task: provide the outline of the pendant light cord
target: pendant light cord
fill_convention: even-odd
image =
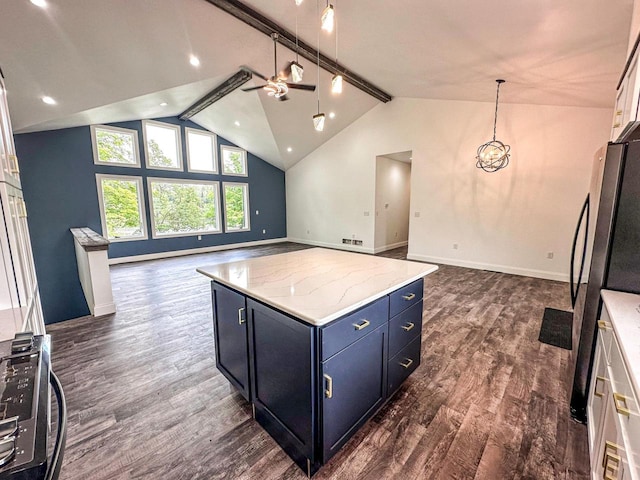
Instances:
[[[317,93],[317,103],[318,109],[317,113],[320,114],[320,26],[318,26],[317,35],[317,89],[316,87]],[[316,0],[316,17],[320,16],[319,15],[319,0]]]
[[[296,9],[295,29],[296,43],[296,63],[299,63],[298,50],[299,52],[298,39],[298,9]]]
[[[496,135],[497,119],[498,112],[499,92],[500,85],[502,82],[497,80],[496,106],[495,109],[494,123],[493,136],[493,141],[497,140],[496,139]]]

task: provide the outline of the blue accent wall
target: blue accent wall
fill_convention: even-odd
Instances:
[[[142,121],[136,121],[108,124],[138,131],[141,162],[141,168],[94,165],[90,126],[15,135],[16,150],[20,160],[23,191],[29,214],[28,220],[44,315],[46,323],[53,323],[90,314],[78,277],[73,240],[69,228],[87,226],[102,234],[96,179],[97,173],[143,177],[143,183],[148,232],[151,232],[150,216],[146,177],[182,178],[197,180],[240,182],[249,183],[250,231],[229,233],[203,234],[200,241],[195,236],[156,239],[138,240],[110,243],[109,258],[116,258],[286,237],[285,173],[247,151],[248,177],[241,177],[187,172],[185,127],[203,130],[199,125],[173,117],[155,119],[162,122],[181,126],[183,158],[183,172],[146,169],[143,144]],[[218,136],[218,163],[221,145],[236,145]]]

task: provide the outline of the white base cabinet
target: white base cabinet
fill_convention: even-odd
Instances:
[[[640,333],[640,296],[617,292],[603,292],[604,303],[601,319],[598,323],[598,334],[592,373],[587,415],[592,479],[621,480],[640,480],[640,410],[638,400],[638,366],[631,363],[640,350],[640,336],[631,336],[636,330]]]

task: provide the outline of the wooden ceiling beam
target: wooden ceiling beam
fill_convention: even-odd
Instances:
[[[277,41],[293,52],[297,51],[299,55],[315,64],[319,61],[320,67],[333,74],[339,72],[346,82],[384,103],[391,101],[393,97],[389,94],[339,63],[323,54],[307,43],[299,39],[296,46],[296,36],[273,21],[245,4],[237,0],[203,0],[217,7],[259,31],[270,37],[275,33],[279,36]]]

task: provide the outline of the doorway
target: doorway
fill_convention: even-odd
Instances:
[[[412,150],[381,155],[376,157],[375,216],[374,252],[376,253],[408,246],[411,172]]]

